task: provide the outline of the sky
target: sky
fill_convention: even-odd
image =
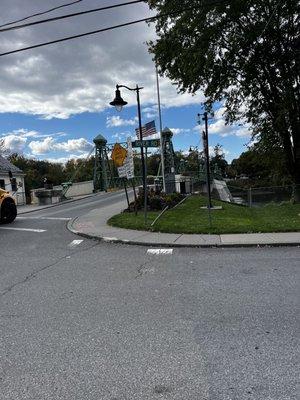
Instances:
[[[142,119],[144,123],[154,120],[159,131],[155,67],[147,48],[147,41],[155,39],[155,28],[143,22],[138,24],[74,40],[0,57],[0,139],[4,140],[6,150],[24,155],[36,159],[63,162],[73,158],[85,158],[93,149],[93,139],[99,134],[103,135],[109,143],[122,142],[129,136],[134,138],[137,125],[137,111],[136,98],[133,92],[122,90],[122,96],[129,104],[119,113],[108,104],[114,97],[116,84],[123,84],[133,88],[137,84],[142,87],[141,93]],[[144,2],[127,6],[6,32],[1,32],[0,53],[77,34],[147,17],[153,14]],[[199,92],[194,95],[177,93],[176,83],[160,76],[160,85],[163,127],[169,127],[173,132],[173,142],[175,150],[187,151],[192,146],[197,146],[202,149],[201,133],[204,127],[197,122],[197,114],[203,111],[201,105],[205,99],[203,93]],[[214,117],[209,120],[209,143],[211,148],[218,143],[223,146],[225,157],[229,162],[245,150],[250,139],[251,133],[246,126],[225,126],[222,104],[216,104]],[[48,0],[43,2],[34,0],[1,0],[1,10],[0,25],[72,1],[70,0]],[[123,0],[82,0],[76,4],[57,10],[38,18],[30,19],[32,21],[123,2]]]

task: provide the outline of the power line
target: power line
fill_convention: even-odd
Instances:
[[[172,15],[177,15],[183,12],[197,9],[202,7],[198,5],[199,6],[195,6],[172,12],[173,13],[159,14],[154,16],[136,20],[121,24],[104,28],[75,35],[66,37],[59,39],[34,45],[9,51],[2,53],[0,53],[0,57],[12,54],[29,50],[50,45],[79,38],[116,29],[136,24],[142,22],[150,22],[160,18],[168,17]],[[222,4],[230,0],[219,0],[209,3],[203,6],[209,6],[213,5]]]
[[[156,16],[154,17],[150,17],[129,22],[97,30],[71,36],[70,36],[55,40],[34,45],[14,50],[3,53],[0,53],[0,57],[32,49],[62,42],[75,39],[86,36],[104,32],[107,31],[112,30],[123,27],[128,26],[142,22],[144,22],[160,18],[160,16]]]
[[[74,13],[70,14],[67,14],[55,17],[37,21],[14,26],[1,29],[0,28],[0,32],[4,32],[23,28],[35,25],[51,22],[58,20],[69,18],[96,12],[101,11],[117,8],[138,3],[145,2],[142,0],[133,0],[135,1],[131,1],[123,3],[119,3],[114,5],[106,6],[98,8],[88,10]]]
[[[43,15],[62,8],[67,7],[74,4],[84,1],[85,0],[77,0],[75,1],[57,6],[52,8],[45,11],[30,15],[20,19],[13,21],[0,25],[0,28],[17,23],[27,20],[34,17]]]

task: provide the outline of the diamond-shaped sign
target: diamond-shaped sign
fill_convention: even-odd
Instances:
[[[111,157],[113,161],[117,167],[121,167],[122,166],[127,155],[127,150],[124,148],[118,143],[116,143],[113,148],[112,152]]]

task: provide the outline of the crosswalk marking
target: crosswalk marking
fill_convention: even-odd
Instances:
[[[83,242],[83,240],[73,240],[68,246],[72,248],[79,245],[79,244]]]
[[[0,227],[1,230],[9,230],[22,231],[33,232],[40,233],[45,232],[47,231],[43,229],[39,229],[23,228],[7,227]]]
[[[173,249],[148,249],[147,252],[147,254],[156,255],[172,255],[173,251]]]

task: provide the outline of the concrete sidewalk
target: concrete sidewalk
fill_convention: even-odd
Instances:
[[[289,245],[296,246],[300,246],[300,232],[278,233],[231,234],[216,235],[202,234],[174,234],[154,232],[141,231],[125,229],[108,226],[106,222],[112,216],[120,212],[124,206],[124,202],[103,208],[95,209],[80,217],[75,218],[68,223],[68,229],[75,234],[108,242],[112,242],[150,246],[179,247],[236,247],[259,246],[285,246]]]
[[[75,202],[83,199],[96,196],[98,194],[88,194],[90,195],[77,196],[57,203],[46,205],[26,204],[28,205],[17,206],[17,211],[18,215],[29,213],[37,211],[62,205],[69,203]]]

